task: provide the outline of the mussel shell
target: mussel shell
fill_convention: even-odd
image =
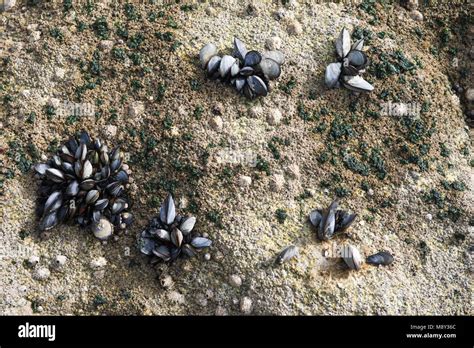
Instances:
[[[180,247],[182,243],[183,239],[183,235],[181,231],[177,228],[174,228],[170,235],[171,239],[171,241],[176,247]]]
[[[247,50],[244,43],[240,40],[238,38],[234,38],[234,53],[233,51],[234,56],[238,58],[239,60],[244,61],[244,59],[246,56],[248,51]]]
[[[235,62],[236,61],[234,57],[228,55],[224,55],[221,60],[219,67],[219,71],[221,78],[225,79],[225,78],[229,77],[231,68]]]
[[[75,196],[78,194],[79,190],[79,185],[78,181],[74,180],[75,181],[71,181],[69,185],[67,186],[66,190],[66,194],[70,196]]]
[[[160,218],[162,222],[168,225],[172,224],[176,216],[176,212],[175,205],[172,195],[170,193],[168,196],[162,204],[161,208],[160,209]]]
[[[218,72],[220,64],[222,58],[218,56],[213,56],[209,61],[207,67],[207,71],[209,76],[212,76]]]
[[[60,208],[62,204],[62,195],[60,191],[55,191],[49,196],[44,205],[44,207],[43,214],[46,215]]]
[[[279,51],[274,50],[272,51],[265,51],[263,54],[263,58],[271,59],[277,63],[278,65],[282,65],[284,63],[285,57],[283,53]]]
[[[342,68],[342,64],[338,62],[339,63],[333,63],[329,64],[326,68],[325,77],[325,83],[327,87],[332,88],[336,86],[340,77]]]
[[[182,249],[183,254],[184,254],[189,257],[195,257],[197,254],[196,250],[190,245],[188,244],[184,244],[181,249]]]
[[[85,200],[86,204],[94,204],[98,199],[100,195],[99,191],[97,190],[90,190],[87,194]]]
[[[244,62],[244,66],[254,66],[260,63],[262,59],[262,55],[259,52],[255,51],[250,51],[245,55]]]
[[[349,52],[351,48],[350,35],[348,30],[344,27],[341,32],[339,36],[336,40],[336,45],[335,43],[337,53],[339,57],[341,59],[345,57]]]
[[[42,231],[48,230],[54,227],[58,224],[59,220],[57,216],[56,211],[54,211],[44,217],[41,221],[39,227]]]
[[[342,253],[342,257],[349,268],[354,270],[358,270],[361,268],[362,260],[361,256],[357,248],[351,245],[345,245],[343,248]]]
[[[83,190],[89,191],[91,189],[96,185],[96,183],[94,179],[86,179],[81,182],[79,186]]]
[[[247,81],[246,79],[247,84],[252,92],[257,96],[265,96],[268,94],[268,90],[267,86],[263,80],[259,77],[255,75],[254,75],[247,77]]]
[[[318,237],[322,240],[328,240],[332,238],[334,234],[335,230],[336,218],[336,212],[338,204],[337,200],[334,200],[330,205],[324,212],[322,216],[322,220],[320,225]]]
[[[381,265],[385,265],[383,266],[389,265],[394,261],[394,257],[389,253],[385,251],[382,251],[375,254],[371,255],[366,258],[366,262],[369,264],[376,266]]]
[[[322,215],[320,210],[314,210],[310,213],[309,218],[311,224],[318,229],[322,219]]]
[[[342,80],[343,85],[347,88],[354,91],[361,92],[368,92],[373,91],[374,87],[360,76],[344,76]]]
[[[153,254],[153,249],[155,249],[155,243],[152,239],[144,237],[141,237],[139,241],[139,247],[141,252],[146,255],[150,255],[149,256]]]
[[[104,199],[100,199],[95,202],[94,207],[95,210],[99,210],[100,211],[104,209],[108,206],[109,202],[110,201],[106,198],[102,198]]]
[[[65,179],[64,173],[61,171],[57,169],[53,168],[47,168],[45,172],[47,178],[54,182],[59,183],[63,182]]]
[[[245,78],[236,78],[235,81],[235,88],[240,92],[243,88],[245,86],[246,82]]]
[[[293,258],[298,255],[298,249],[296,246],[292,245],[290,245],[282,250],[278,255],[275,261],[276,263],[281,264]]]
[[[49,164],[41,163],[36,165],[35,166],[34,168],[37,173],[42,176],[46,174],[46,170],[50,168]]]
[[[208,63],[213,56],[217,55],[218,51],[216,46],[212,43],[209,43],[203,47],[200,51],[199,54],[199,58],[201,65],[202,69],[205,69]]]
[[[350,51],[346,58],[349,60],[350,65],[351,65],[355,67],[359,70],[363,69],[364,68],[368,65],[368,59],[365,53],[361,51],[357,50],[353,50],[351,51]]]
[[[171,253],[168,247],[164,245],[161,245],[152,250],[152,253],[160,258],[165,261],[169,261],[171,258]]]
[[[239,70],[241,71],[239,72],[241,76],[249,76],[253,74],[254,74],[255,71],[253,67],[247,66],[246,66]]]
[[[274,60],[270,58],[265,58],[263,59],[262,59],[259,65],[261,71],[267,79],[271,80],[275,79],[279,77],[281,73],[281,69],[279,64]]]
[[[194,247],[198,249],[208,247],[212,244],[212,241],[206,238],[202,237],[196,237],[192,239],[190,244]]]
[[[196,218],[192,216],[185,218],[184,219],[181,223],[179,228],[183,234],[189,234],[192,230],[193,229],[196,222]]]

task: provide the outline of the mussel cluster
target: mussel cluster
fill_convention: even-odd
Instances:
[[[317,235],[319,239],[325,241],[331,239],[336,233],[340,232],[344,232],[353,222],[358,214],[351,214],[344,210],[337,209],[338,205],[338,201],[334,200],[327,209],[318,209],[314,210],[310,213],[309,218],[311,223],[317,230]]]
[[[177,214],[174,201],[170,194],[161,205],[159,216],[153,218],[149,225],[141,234],[139,241],[139,246],[142,253],[152,257],[151,262],[154,264],[161,260],[167,262],[173,262],[181,255],[194,258],[201,249],[211,246],[212,241],[196,233],[193,229],[196,222],[196,218],[192,216],[185,217]]]
[[[49,230],[63,222],[74,222],[83,227],[91,226],[95,236],[100,239],[106,239],[112,235],[114,225],[124,230],[132,221],[132,215],[128,212],[129,202],[124,190],[128,186],[130,170],[127,165],[123,163],[123,156],[118,146],[109,151],[108,147],[99,139],[93,140],[87,132],[83,131],[76,137],[72,137],[60,147],[57,153],[45,163],[37,164],[34,168],[41,181],[37,209],[37,213],[41,220],[39,226],[42,231]]]
[[[369,61],[366,55],[362,50],[365,39],[361,39],[351,45],[351,40],[349,32],[346,28],[343,28],[335,44],[338,58],[338,62],[332,63],[326,67],[325,78],[326,85],[330,88],[337,88],[342,86],[354,91],[361,92],[367,92],[372,91],[374,87],[359,75],[364,72],[369,63]]]
[[[234,38],[234,49],[232,55],[227,55],[219,56],[217,48],[214,44],[210,43],[206,45],[200,50],[199,57],[202,68],[206,70],[208,76],[212,79],[219,79],[224,82],[229,82],[235,87],[237,91],[243,94],[250,99],[267,95],[269,91],[269,81],[278,78],[281,73],[281,66],[284,61],[284,55],[279,51],[269,51],[262,53],[254,50],[248,51],[244,43],[237,38]]]

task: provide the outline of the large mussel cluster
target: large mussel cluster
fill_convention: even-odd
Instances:
[[[208,76],[212,79],[219,79],[224,82],[229,82],[235,87],[237,91],[243,94],[250,99],[267,95],[270,88],[269,81],[278,78],[281,73],[281,66],[284,61],[284,55],[279,51],[268,51],[261,53],[254,50],[248,51],[244,43],[237,38],[234,38],[234,49],[232,55],[227,55],[219,56],[217,47],[212,42],[206,45],[200,50],[199,57],[202,68],[206,70]]]
[[[338,58],[338,62],[332,63],[327,66],[325,74],[325,83],[330,88],[337,88],[342,86],[354,91],[361,92],[367,92],[372,91],[374,87],[359,75],[364,72],[369,63],[368,57],[366,55],[362,50],[365,39],[361,39],[351,45],[351,40],[349,32],[346,28],[343,28],[335,44]]]
[[[76,137],[71,137],[67,142],[63,144],[55,155],[45,163],[36,164],[35,170],[41,181],[39,193],[37,214],[40,218],[40,230],[44,231],[49,230],[61,223],[71,221],[78,223],[82,227],[91,226],[94,234],[97,238],[104,240],[111,236],[113,232],[113,225],[124,230],[132,221],[132,215],[128,212],[129,202],[124,190],[128,187],[130,170],[127,165],[123,163],[123,156],[118,146],[109,151],[108,147],[99,139],[93,140],[87,132],[83,131]]]
[[[201,250],[213,244],[211,240],[202,236],[193,230],[196,222],[196,218],[192,216],[183,216],[176,214],[175,202],[170,194],[161,205],[159,216],[153,218],[149,225],[141,234],[139,241],[139,246],[142,253],[149,256],[152,256],[151,263],[154,264],[160,261],[171,262],[175,261],[180,256],[194,257]]]

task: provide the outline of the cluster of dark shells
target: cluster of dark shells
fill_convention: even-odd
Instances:
[[[139,241],[139,246],[142,253],[152,257],[151,262],[154,264],[160,261],[169,262],[173,262],[181,256],[190,257],[196,256],[199,251],[210,246],[212,242],[211,240],[202,236],[193,229],[196,222],[196,218],[192,216],[186,216],[177,215],[174,200],[170,194],[162,204],[159,216],[153,218],[146,229],[141,234]]]
[[[61,146],[55,155],[45,163],[37,164],[34,168],[41,181],[39,188],[39,195],[37,207],[37,214],[40,218],[39,226],[41,231],[47,231],[62,223],[71,222],[76,223],[83,227],[91,226],[95,236],[101,239],[106,239],[113,234],[113,225],[123,230],[132,223],[133,217],[127,210],[129,206],[129,201],[125,192],[129,182],[130,171],[127,165],[123,163],[123,156],[118,146],[109,151],[108,147],[99,139],[93,140],[87,132],[83,131],[76,137],[72,137]]]
[[[351,45],[351,41],[349,31],[344,27],[335,43],[338,60],[337,62],[329,64],[326,69],[325,76],[325,83],[330,88],[337,88],[342,86],[348,89],[359,92],[367,92],[371,91],[375,88],[360,76],[365,70],[369,63],[369,59],[362,50],[365,39],[361,39]]]
[[[319,239],[325,241],[330,239],[337,233],[344,232],[353,222],[357,216],[357,214],[351,214],[344,210],[337,209],[338,207],[338,201],[334,200],[327,209],[318,209],[314,210],[310,213],[309,218],[311,223],[317,230],[317,235]]]
[[[238,92],[243,94],[250,99],[267,95],[270,89],[269,81],[278,78],[281,73],[281,66],[284,61],[284,55],[279,51],[268,51],[261,53],[254,50],[248,51],[244,43],[237,38],[234,38],[234,49],[232,55],[227,55],[219,56],[217,48],[214,44],[210,43],[204,46],[199,53],[199,57],[202,68],[206,70],[208,76],[212,79],[219,79],[224,82],[228,82],[232,84]]]

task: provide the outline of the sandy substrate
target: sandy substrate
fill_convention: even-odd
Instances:
[[[18,5],[0,17],[2,67],[0,92],[2,187],[1,212],[0,309],[1,314],[218,314],[296,315],[335,314],[435,314],[472,315],[473,159],[469,128],[465,124],[460,98],[452,88],[453,78],[469,65],[463,32],[468,10],[465,6],[420,9],[425,20],[416,22],[409,11],[401,7],[318,4],[290,1],[285,5],[270,1],[249,3],[237,1],[233,3],[164,7],[136,4],[133,10],[103,2],[91,10],[39,4],[34,6]],[[134,181],[129,189],[133,202],[134,225],[106,243],[96,240],[90,232],[73,226],[57,226],[47,238],[40,238],[34,213],[37,181],[28,167],[53,153],[59,143],[82,128],[126,150]],[[207,79],[195,57],[203,45],[213,41],[222,52],[230,53],[233,36],[238,36],[249,47],[264,51],[267,38],[278,36],[286,59],[283,72],[266,98],[248,101],[229,86]],[[158,211],[159,205],[171,190],[181,211],[198,217],[197,227],[214,241],[208,262],[202,256],[152,268],[136,247],[136,237]],[[323,79],[325,66],[334,60],[333,41],[343,26],[371,37],[365,50],[373,62],[365,76],[376,88],[370,95],[356,95],[346,90],[326,90]],[[335,196],[340,196],[341,207],[359,215],[347,233],[328,242],[319,242],[307,219],[310,210],[327,206]],[[396,258],[390,267],[363,266],[360,271],[349,271],[340,258],[330,258],[332,252],[346,243],[354,244],[364,256],[388,249]],[[419,123],[405,123],[398,117],[381,115],[380,108],[388,101],[420,105]],[[74,118],[57,112],[64,101],[94,104],[96,116]],[[277,253],[289,244],[299,245],[299,257],[279,267],[271,264]],[[364,173],[347,164],[348,156],[365,165]],[[384,53],[397,72],[384,74]],[[35,280],[41,267],[51,271],[46,280]],[[58,254],[68,257],[64,267],[53,266]],[[33,267],[26,261],[32,256],[39,256],[39,263]],[[101,256],[108,262],[104,267],[95,267]],[[444,27],[457,28],[443,37]],[[97,20],[104,17],[108,30]],[[274,119],[280,112],[283,118],[275,124]],[[414,68],[402,69],[408,60]],[[442,203],[432,197],[440,192]],[[473,34],[472,23],[465,32]],[[453,68],[453,57],[460,63]]]

